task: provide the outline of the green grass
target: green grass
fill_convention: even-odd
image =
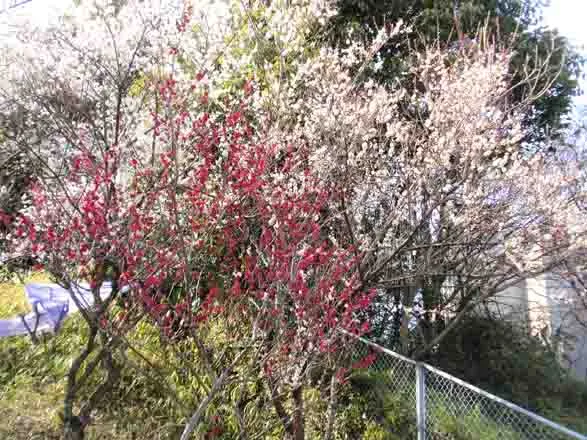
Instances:
[[[61,424],[59,415],[63,407],[63,400],[66,383],[65,377],[72,361],[80,350],[86,330],[83,320],[78,315],[67,319],[58,335],[43,340],[40,344],[35,346],[26,337],[0,338],[0,421],[0,440],[14,440],[37,439],[50,440],[60,438]],[[141,373],[127,368],[123,370],[120,384],[100,407],[87,433],[86,439],[92,440],[121,439],[132,439],[137,440],[177,438],[179,417],[168,397],[158,388],[156,379],[150,377],[147,369]],[[151,344],[159,344],[149,329],[142,328],[143,339],[138,342],[144,352],[157,348]],[[88,386],[88,394],[101,378],[101,374],[94,374]],[[174,366],[169,363],[167,372],[162,366],[163,374],[169,375]]]
[[[62,410],[66,382],[65,378],[71,363],[83,346],[86,333],[86,325],[78,314],[66,319],[59,333],[54,336],[44,335],[38,345],[33,345],[27,336],[0,338],[0,440],[51,440],[61,438],[61,423],[59,415]],[[120,385],[100,408],[87,433],[86,440],[129,439],[140,440],[177,438],[178,415],[167,395],[163,394],[146,367],[142,375],[127,367],[123,371]],[[13,283],[0,283],[0,319],[10,317],[28,310],[23,284],[15,279]],[[134,343],[155,362],[159,361],[155,354],[161,354],[161,348],[157,331],[151,326],[141,323],[131,337]],[[172,362],[161,362],[163,374],[170,375],[176,367]],[[43,274],[35,274],[24,281],[46,281],[47,277]],[[91,377],[89,390],[102,378],[98,373]],[[184,396],[193,397],[182,389]]]

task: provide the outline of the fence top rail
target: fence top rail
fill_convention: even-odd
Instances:
[[[574,439],[581,440],[587,440],[587,436],[569,429],[559,424],[523,408],[513,403],[492,394],[447,373],[423,362],[418,362],[379,345],[345,330],[341,330],[341,332],[356,339],[369,346],[373,347],[376,351],[381,352],[407,363],[422,368],[470,390],[484,397],[500,404],[514,411],[522,414],[547,426]]]
[[[340,332],[352,337],[356,339],[369,346],[373,347],[376,351],[381,352],[401,360],[407,363],[415,365],[419,363],[411,359],[379,345],[368,340],[362,337],[356,335],[343,329],[340,329]]]

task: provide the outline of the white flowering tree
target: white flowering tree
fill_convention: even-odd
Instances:
[[[365,282],[383,289],[405,284],[423,288],[435,286],[432,297],[427,300],[427,309],[449,324],[436,332],[424,329],[425,350],[433,346],[473,308],[499,291],[523,279],[541,274],[576,254],[584,247],[585,229],[576,223],[581,217],[575,198],[584,194],[583,181],[576,162],[531,152],[520,142],[526,135],[521,123],[533,100],[543,93],[542,89],[533,88],[523,102],[513,105],[508,97],[516,85],[510,83],[508,69],[511,53],[490,43],[487,35],[480,34],[476,45],[454,50],[431,49],[417,56],[412,65],[410,86],[388,90],[374,83],[360,81],[361,70],[382,42],[398,33],[398,29],[388,26],[372,48],[351,47],[346,52],[323,49],[319,60],[310,60],[298,72],[296,92],[283,106],[298,113],[284,112],[288,117],[287,136],[311,145],[313,167],[316,172],[336,181],[340,188],[341,199],[336,211],[341,229],[362,251],[361,273]],[[528,72],[527,84],[537,84],[540,70]],[[549,237],[559,237],[563,230],[573,236],[564,244]]]

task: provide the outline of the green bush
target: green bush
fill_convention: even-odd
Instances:
[[[352,434],[338,438],[387,439],[415,440],[417,436],[416,427],[416,411],[414,393],[409,386],[401,389],[391,387],[394,371],[388,370],[371,371],[353,375],[345,395],[345,407],[339,416],[337,427],[340,432]],[[453,400],[442,393],[428,390],[427,423],[428,435],[432,438],[440,438],[448,440],[498,440],[502,439],[513,440],[523,440],[521,434],[516,431],[516,426],[505,425],[503,420],[493,420],[479,404],[471,407],[468,402]]]
[[[363,440],[394,440],[399,438],[384,430],[381,426],[373,422],[368,422],[363,436]]]
[[[390,387],[390,380],[394,372],[389,369],[381,369],[377,371],[358,372],[351,377],[349,390],[351,407],[354,414],[360,414],[360,430],[366,434],[374,429],[369,427],[374,423],[388,436],[384,439],[410,439],[416,437],[416,411],[414,399],[409,390],[405,389],[395,389]]]
[[[79,315],[66,319],[60,333],[53,337],[43,337],[40,344],[34,346],[27,337],[0,338],[0,417],[6,421],[0,429],[0,438],[20,439],[31,438],[47,439],[60,438],[60,423],[59,415],[62,411],[67,372],[73,359],[79,352],[83,345],[87,327]],[[160,379],[154,378],[147,367],[141,374],[130,368],[123,368],[119,385],[101,406],[88,434],[90,439],[114,438],[119,439],[154,439],[176,438],[184,415],[179,412],[173,401],[160,385]],[[184,404],[195,398],[192,378],[187,379],[176,373],[175,364],[168,362],[161,367],[161,373],[177,386],[178,394],[186,398]],[[147,325],[140,325],[133,336],[133,341],[146,353],[158,351],[159,340],[153,328]],[[101,374],[94,373],[84,390],[89,393],[101,379]]]
[[[194,408],[203,392],[201,386],[210,387],[197,365],[188,370],[178,353],[188,354],[198,350],[188,338],[179,342],[174,349],[162,343],[158,329],[142,321],[127,338],[156,366],[157,374],[140,358],[129,351],[127,355],[139,370],[126,366],[123,370],[119,385],[100,409],[88,434],[89,439],[169,439],[178,437],[186,417],[185,409]],[[40,345],[33,345],[27,337],[0,338],[0,417],[7,422],[0,425],[0,437],[18,440],[27,438],[59,439],[60,422],[58,416],[62,408],[66,374],[72,361],[83,345],[86,327],[80,316],[68,318],[57,336],[42,338]],[[494,386],[512,400],[525,398],[540,413],[583,432],[587,431],[585,419],[587,396],[584,384],[570,380],[542,347],[531,341],[518,341],[510,335],[501,342],[485,338],[492,329],[481,325],[471,329],[472,340],[480,344],[474,357],[470,347],[456,346],[435,360],[470,381],[476,380],[486,387]],[[401,389],[394,388],[394,371],[379,361],[371,370],[355,372],[346,384],[340,386],[335,424],[335,439],[340,440],[416,440],[416,421],[414,391],[411,385]],[[431,430],[441,438],[454,440],[497,439],[520,440],[517,433],[487,417],[481,407],[468,408],[441,395],[430,394],[428,411]],[[239,385],[231,385],[219,401],[212,403],[207,412],[207,422],[200,432],[212,427],[211,416],[220,415],[222,427],[221,439],[231,439],[237,437],[238,425],[233,412],[233,406],[243,391]],[[251,432],[264,432],[264,438],[277,440],[283,437],[282,427],[276,419],[270,403],[254,399],[243,409]],[[326,390],[308,387],[304,390],[307,439],[320,439],[324,437],[327,400]],[[222,343],[221,329],[211,329],[208,336]],[[466,359],[473,359],[479,364],[468,369],[462,367]],[[530,388],[539,379],[543,388],[532,392]],[[99,373],[91,377],[90,388],[101,379]],[[513,353],[516,349],[527,348],[529,352]],[[162,384],[162,376],[175,395]],[[483,362],[487,371],[477,374]],[[530,378],[524,376],[522,369],[529,371]],[[410,385],[416,378],[407,378]],[[511,347],[504,341],[513,340]]]

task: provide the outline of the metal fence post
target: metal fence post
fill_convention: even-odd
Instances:
[[[426,371],[423,364],[420,362],[416,362],[416,406],[417,428],[417,440],[426,440],[426,394],[425,379]]]

